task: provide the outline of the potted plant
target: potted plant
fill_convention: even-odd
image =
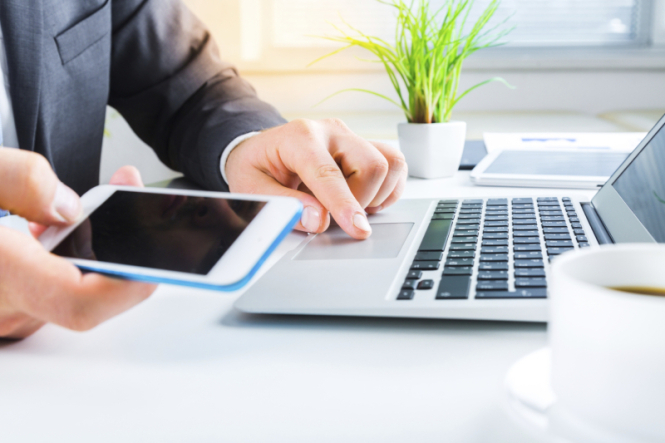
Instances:
[[[466,122],[450,121],[454,106],[470,92],[481,86],[494,81],[506,82],[500,78],[492,78],[475,85],[463,92],[458,92],[463,61],[470,55],[481,49],[500,45],[499,40],[513,29],[502,29],[505,21],[489,29],[485,29],[498,8],[500,0],[492,0],[474,23],[467,23],[474,0],[448,0],[440,10],[432,11],[429,0],[407,3],[402,0],[379,1],[395,8],[397,21],[394,45],[378,37],[367,35],[349,25],[352,35],[337,27],[342,36],[323,37],[346,45],[319,60],[356,46],[371,51],[383,65],[398,96],[398,101],[376,92],[362,89],[349,89],[370,93],[392,102],[403,110],[408,123],[399,123],[398,130],[400,146],[409,167],[410,175],[423,178],[451,177],[458,169],[464,147],[466,132]]]

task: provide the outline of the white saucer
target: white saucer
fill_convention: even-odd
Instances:
[[[639,437],[620,435],[603,428],[591,424],[571,415],[557,405],[556,398],[550,384],[551,354],[549,347],[534,352],[518,360],[509,370],[505,378],[506,402],[509,415],[541,437],[549,440],[554,443],[652,443],[652,440],[645,440]]]

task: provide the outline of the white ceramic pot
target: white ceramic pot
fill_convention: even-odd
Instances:
[[[421,124],[411,123],[399,123],[398,129],[400,148],[406,159],[410,175],[415,177],[429,179],[453,176],[458,169],[463,154],[466,132],[466,123],[457,121],[443,123]]]

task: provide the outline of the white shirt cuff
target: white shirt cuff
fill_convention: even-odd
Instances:
[[[226,148],[223,152],[220,162],[220,168],[223,179],[226,184],[228,184],[227,177],[225,171],[226,163],[230,154],[239,144],[248,139],[254,136],[259,134],[261,132],[252,132],[236,137]]]

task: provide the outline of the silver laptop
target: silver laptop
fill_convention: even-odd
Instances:
[[[665,133],[663,117],[590,202],[562,195],[537,198],[513,196],[503,198],[403,200],[382,213],[369,218],[374,230],[370,239],[363,241],[352,240],[338,228],[333,227],[327,233],[309,236],[297,247],[282,258],[236,301],[235,306],[242,312],[256,313],[413,317],[501,320],[547,322],[547,286],[551,261],[566,251],[615,242],[665,242]]]

